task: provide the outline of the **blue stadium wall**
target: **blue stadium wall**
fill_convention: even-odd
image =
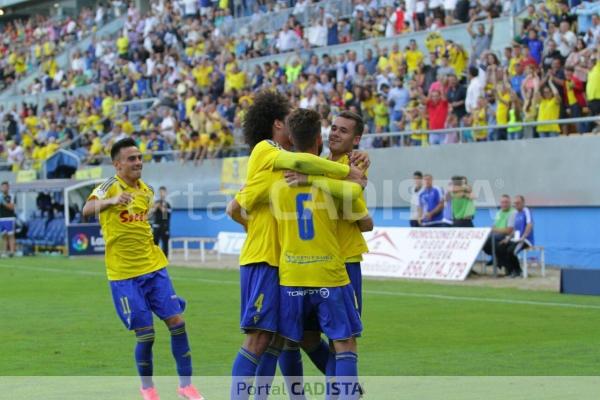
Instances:
[[[531,209],[534,220],[534,231],[536,244],[544,246],[546,251],[546,260],[548,264],[563,267],[600,268],[600,207],[538,207]],[[172,237],[183,236],[195,236],[216,237],[220,231],[242,232],[241,228],[226,216],[223,209],[197,209],[190,212],[186,210],[177,210],[173,211],[171,229]],[[407,208],[398,207],[394,208],[371,208],[376,227],[393,226],[408,227]],[[491,226],[495,209],[479,209],[476,216],[475,225],[479,227]]]

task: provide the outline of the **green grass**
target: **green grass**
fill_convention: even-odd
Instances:
[[[360,370],[362,375],[598,375],[600,371],[600,298],[562,295],[554,293],[403,281],[366,280],[364,287],[364,336],[359,340]],[[114,311],[102,261],[95,259],[35,258],[0,260],[0,376],[55,375],[122,376],[135,374],[132,351],[134,343],[133,335],[124,329]],[[189,303],[185,315],[193,351],[195,375],[216,376],[229,374],[232,361],[242,340],[238,328],[239,296],[237,271],[224,271],[170,267],[176,290]],[[157,322],[157,340],[154,357],[156,375],[174,375],[174,369],[166,330]],[[317,375],[316,370],[305,361],[305,374]]]

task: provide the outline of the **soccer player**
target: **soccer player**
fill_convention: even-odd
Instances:
[[[132,138],[125,138],[115,143],[111,149],[111,158],[117,174],[94,189],[82,210],[85,217],[99,215],[102,233],[106,243],[105,261],[114,303],[117,313],[127,329],[134,331],[136,337],[135,358],[138,371],[142,382],[141,393],[144,400],[159,400],[152,378],[153,372],[152,351],[155,335],[153,324],[153,313],[166,323],[171,335],[171,346],[180,382],[177,393],[180,397],[191,400],[203,400],[203,397],[191,383],[192,367],[191,353],[184,320],[182,316],[186,302],[177,296],[166,269],[168,262],[163,252],[154,244],[151,226],[148,221],[148,214],[152,206],[154,190],[141,179],[142,165],[142,155]]]
[[[321,329],[333,343],[335,350],[335,374],[341,399],[358,399],[360,395],[358,380],[356,338],[362,331],[357,299],[344,264],[343,250],[338,239],[340,233],[338,214],[342,214],[344,219],[357,223],[357,229],[364,230],[372,229],[372,221],[363,202],[355,201],[351,207],[338,205],[329,194],[314,186],[279,186],[271,189],[271,201],[277,222],[281,256],[279,264],[280,292],[279,334],[297,344],[302,341],[310,317],[315,316]],[[302,152],[317,154],[320,143],[320,115],[313,110],[297,109],[289,116],[287,124],[295,149]]]
[[[362,316],[362,275],[361,268],[362,254],[368,252],[368,248],[361,231],[372,231],[372,225],[339,219],[338,224],[338,240],[349,278],[356,295],[359,312]],[[329,138],[329,148],[330,152],[329,159],[347,165],[351,164],[349,155],[359,143],[364,129],[364,122],[358,114],[348,111],[343,111],[333,121]],[[317,367],[322,372],[331,380],[335,378],[335,352],[329,353],[329,359],[322,357],[329,352],[330,345],[325,341],[321,340],[321,332],[317,330],[310,330],[305,332],[302,347]],[[279,363],[283,376],[302,376],[297,369],[300,358],[299,349],[287,346],[280,358]],[[306,176],[293,171],[293,173],[286,173],[287,182],[294,184],[300,184],[306,180]],[[360,209],[365,209],[366,205],[363,195],[358,200]],[[367,174],[366,167],[363,173]]]
[[[241,312],[240,326],[246,336],[233,364],[232,375],[231,399],[247,399],[255,376],[270,377],[274,375],[282,343],[281,339],[269,346],[277,330],[279,303],[279,284],[278,269],[280,254],[276,222],[270,210],[268,195],[274,181],[273,170],[290,169],[313,175],[326,174],[338,178],[345,178],[356,181],[362,181],[364,175],[360,169],[322,159],[316,155],[293,153],[283,150],[292,147],[284,124],[290,109],[289,99],[277,92],[263,91],[256,96],[253,104],[247,111],[244,122],[244,133],[246,141],[252,149],[248,164],[248,179],[245,186],[228,205],[227,212],[234,220],[246,227],[247,235],[240,257]],[[315,185],[327,179],[323,177],[314,177]]]

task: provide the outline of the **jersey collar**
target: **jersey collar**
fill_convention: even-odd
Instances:
[[[141,179],[138,179],[137,182],[138,187],[132,187],[127,184],[122,178],[117,175],[115,175],[115,177],[123,189],[129,188],[130,189],[134,190],[145,189],[145,185]]]

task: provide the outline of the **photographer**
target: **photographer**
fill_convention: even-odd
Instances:
[[[152,219],[152,225],[155,245],[161,243],[161,247],[165,255],[168,257],[168,246],[170,235],[170,221],[172,209],[170,203],[166,201],[167,191],[165,187],[161,186],[159,189],[159,199],[154,204],[151,211]]]
[[[10,258],[14,255],[16,248],[15,233],[16,219],[14,198],[9,193],[9,183],[5,180],[0,186],[0,234],[6,238],[6,247]]]

